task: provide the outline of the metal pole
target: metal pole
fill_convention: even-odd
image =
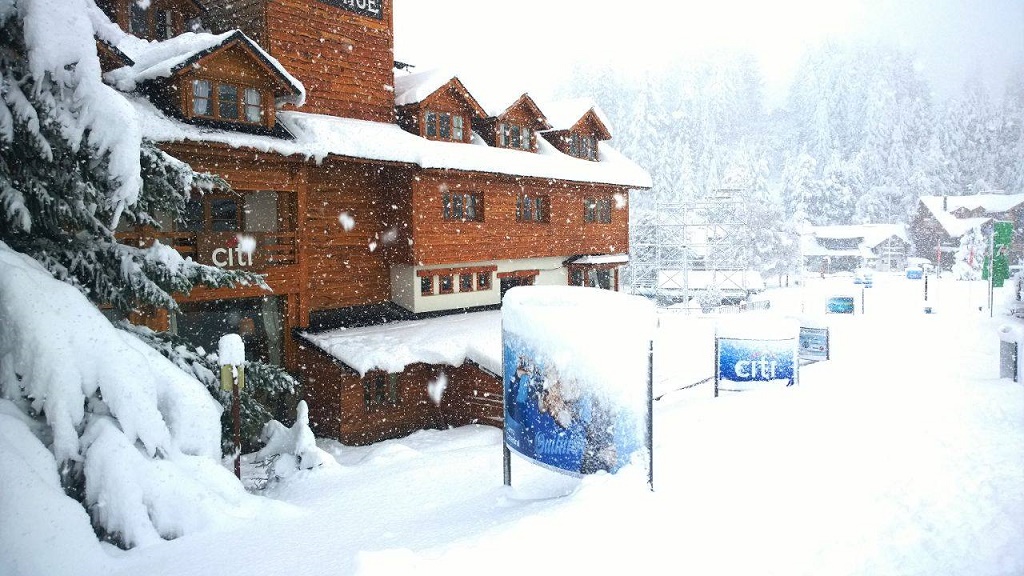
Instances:
[[[240,395],[237,376],[233,377],[232,396],[232,409],[233,425],[234,447],[235,451],[234,464],[234,469],[236,477],[241,479],[240,457],[241,452],[240,409]]]
[[[647,389],[648,387],[647,418],[647,443],[649,455],[648,482],[650,490],[654,492],[653,480],[654,476],[653,471],[654,464],[653,447],[653,339],[649,343],[649,355],[648,376]]]
[[[719,358],[720,354],[719,349],[719,341],[716,333],[714,344],[714,353],[715,357],[714,362],[714,396],[716,399],[719,395],[719,375],[720,371]]]
[[[511,461],[510,450],[503,440],[502,446],[503,452],[503,482],[505,486],[511,486]]]
[[[995,224],[993,225],[990,237],[989,267],[988,282],[988,305],[990,314],[990,318],[993,317],[994,293],[994,259],[995,255],[994,248]]]

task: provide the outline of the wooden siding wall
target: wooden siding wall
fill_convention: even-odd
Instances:
[[[503,385],[500,377],[487,372],[471,362],[467,362],[457,367],[445,366],[445,372],[449,381],[440,407],[443,408],[448,426],[459,426],[471,424],[485,424],[499,427],[503,427]]]
[[[614,198],[610,224],[584,223],[584,199],[588,197],[605,197],[611,199],[615,193],[627,194],[626,189],[610,186],[567,183],[549,184],[545,181],[505,178],[477,174],[454,177],[436,171],[422,172],[413,183],[412,201],[415,218],[413,229],[412,261],[406,264],[428,265],[516,258],[548,257],[572,254],[599,253],[620,253],[628,251],[628,210],[624,207],[618,210]],[[444,221],[441,196],[443,189],[482,193],[484,197],[484,222]],[[516,198],[521,192],[549,195],[551,207],[549,223],[521,223],[516,221]]]
[[[307,92],[307,100],[301,111],[391,123],[394,119],[392,10],[390,0],[381,1],[384,13],[382,21],[366,17],[318,1],[286,0],[267,0],[265,5],[266,15],[266,42],[262,44],[286,69],[303,83]]]
[[[348,445],[362,445],[404,436],[421,429],[441,429],[475,423],[500,426],[502,421],[501,380],[468,363],[460,367],[438,366],[419,363],[407,367],[398,379],[399,405],[365,408],[363,378],[304,339],[298,343],[300,372],[305,398],[309,407],[310,425],[317,436],[334,438]],[[427,385],[442,373],[446,375],[449,383],[439,407],[428,396]]]
[[[202,17],[203,24],[211,29],[215,33],[221,33],[235,29],[241,30],[251,39],[262,47],[266,47],[266,23],[264,6],[267,0],[204,0],[207,11]]]
[[[306,215],[306,235],[308,239],[310,308],[316,310],[385,302],[390,299],[390,273],[385,259],[386,239],[382,233],[392,224],[390,203],[384,201],[387,186],[382,167],[369,164],[327,161],[322,168],[315,169],[311,178]],[[345,231],[339,220],[341,213],[346,213],[356,222],[352,231]]]

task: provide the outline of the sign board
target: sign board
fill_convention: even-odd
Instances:
[[[828,298],[826,309],[828,313],[849,314],[853,314],[855,310],[855,299],[851,296],[836,296]]]
[[[988,281],[991,270],[992,287],[1002,287],[1005,280],[1009,278],[1009,256],[1013,234],[1013,226],[1011,222],[1005,221],[998,221],[993,224],[991,244],[993,254],[991,261],[987,257],[983,269],[983,279]]]
[[[260,249],[244,251],[237,232],[205,232],[197,235],[196,250],[198,263],[215,266],[219,268],[252,270],[261,269],[266,265],[266,254]]]
[[[760,340],[716,337],[716,396],[718,382],[723,380],[735,383],[768,382],[785,381],[787,386],[795,383],[797,374],[796,343],[792,338],[776,340]]]
[[[383,20],[383,2],[386,0],[319,0],[324,3],[333,6],[364,16],[379,20]]]
[[[805,360],[820,361],[829,359],[829,333],[828,328],[820,328],[800,327],[798,352],[799,358]]]

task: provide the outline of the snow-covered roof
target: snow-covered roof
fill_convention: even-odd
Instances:
[[[458,76],[448,70],[440,69],[432,69],[408,74],[396,74],[394,82],[395,105],[400,106],[418,103],[432,94],[446,84]]]
[[[253,51],[271,69],[278,75],[280,80],[291,88],[292,93],[279,99],[279,103],[291,103],[301,107],[305,100],[305,89],[302,83],[288,72],[278,61],[240,31],[234,30],[222,34],[194,33],[189,32],[164,41],[149,41],[127,35],[114,47],[131,59],[135,64],[108,72],[104,77],[120,90],[130,92],[135,90],[138,84],[154,79],[170,77],[182,69],[193,64],[203,57],[233,42],[240,42]]]
[[[605,255],[584,255],[573,257],[566,261],[567,264],[592,265],[611,264],[624,264],[628,262],[628,254],[609,254]]]
[[[334,330],[317,333],[302,333],[305,338],[332,356],[363,375],[372,370],[384,370],[390,373],[400,373],[410,364],[421,363],[458,366],[469,360],[497,375],[502,374],[501,311],[485,311],[364,327]]]
[[[819,239],[862,239],[862,244],[870,249],[895,236],[909,243],[906,227],[902,224],[865,224],[863,225],[849,225],[815,226],[810,227],[805,231]]]
[[[591,98],[577,98],[567,100],[538,102],[538,105],[552,126],[551,130],[567,130],[573,127],[588,112],[592,110],[600,121],[608,131],[612,132],[612,127],[607,117]]]
[[[293,140],[215,129],[187,124],[167,117],[143,97],[131,97],[145,137],[157,142],[193,141],[219,143],[234,147],[311,158],[319,162],[330,155],[354,158],[412,164],[429,169],[448,169],[597,183],[637,188],[651,188],[651,176],[638,165],[607,145],[601,147],[598,163],[580,159],[563,154],[541,138],[536,153],[487,146],[479,140],[472,144],[428,140],[402,130],[398,125],[331,116],[281,110],[277,115],[278,122],[294,136]]]
[[[942,211],[943,198],[946,202],[946,212],[952,212],[961,208],[972,210],[981,208],[988,214],[1004,212],[1024,203],[1024,194],[985,193],[965,196],[922,196],[921,200],[931,209]]]
[[[973,211],[980,208],[987,214],[996,214],[1009,211],[1024,202],[1024,194],[1000,194],[989,193],[966,196],[923,196],[919,198],[921,202],[950,237],[960,237],[970,229],[983,226],[993,219],[985,216],[965,218],[958,218],[951,213],[961,208]]]

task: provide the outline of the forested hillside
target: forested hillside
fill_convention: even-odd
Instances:
[[[1024,67],[1008,80],[1003,93],[991,94],[981,82],[968,82],[954,99],[937,99],[927,78],[915,66],[913,54],[887,47],[860,47],[829,44],[807,53],[783,101],[769,104],[757,62],[751,55],[726,55],[655,70],[623,71],[590,66],[577,68],[567,85],[593,97],[612,122],[614,139],[611,144],[648,169],[654,178],[654,189],[632,196],[633,233],[643,234],[657,204],[701,199],[721,188],[736,188],[743,195],[759,246],[752,246],[751,267],[780,271],[788,265],[770,255],[784,252],[771,244],[793,234],[800,224],[909,223],[921,195],[964,195],[987,191],[1024,192]]]

